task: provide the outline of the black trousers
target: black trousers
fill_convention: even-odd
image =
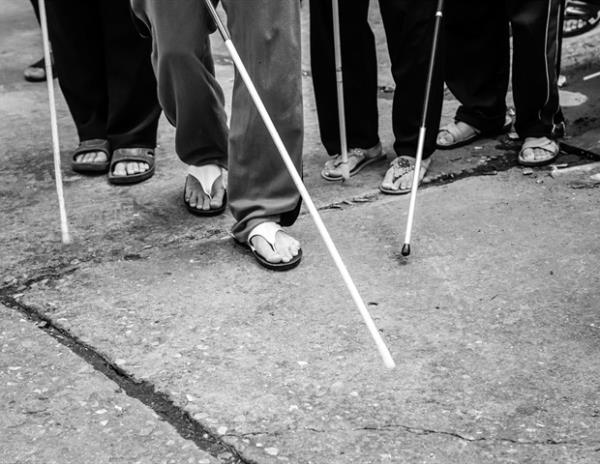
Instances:
[[[36,17],[39,23],[40,19],[39,6],[38,0],[30,0],[35,13]]]
[[[436,0],[380,0],[380,7],[387,40],[395,86],[392,115],[395,140],[394,149],[398,155],[415,156],[423,103],[429,58],[431,51]],[[342,56],[348,144],[352,148],[368,148],[378,143],[377,78],[377,68],[375,40],[368,22],[369,0],[341,0],[340,5]],[[311,51],[312,71],[322,143],[331,156],[340,152],[333,36],[332,8],[330,0],[311,0]],[[437,68],[433,85],[427,124],[428,129],[424,152],[425,158],[433,154],[443,98],[441,66]]]
[[[151,41],[140,36],[134,26],[128,0],[47,0],[47,11],[49,31],[59,83],[77,128],[80,140],[98,139],[109,139],[112,149],[135,147],[153,148],[156,144],[156,137],[160,108],[157,97],[156,83],[150,60]]]
[[[558,38],[560,26],[559,11],[561,0],[515,0],[493,1],[469,0],[448,0],[445,15],[446,32],[445,77],[448,87],[462,104],[456,115],[456,119],[467,123],[484,132],[495,132],[500,130],[504,124],[506,109],[505,102],[510,73],[510,32],[512,28],[513,46],[512,81],[516,115],[515,127],[521,138],[551,136],[555,125],[564,121],[560,110],[557,80]]]

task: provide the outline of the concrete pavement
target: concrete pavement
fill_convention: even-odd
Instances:
[[[45,87],[21,82],[21,68],[38,57],[38,33],[25,1],[0,0],[0,113],[1,117],[0,256],[0,345],[1,462],[71,462],[436,463],[597,463],[600,458],[599,343],[599,192],[594,183],[574,184],[571,176],[551,176],[548,168],[530,172],[515,167],[515,144],[505,137],[482,141],[463,149],[437,154],[418,204],[412,255],[408,261],[399,255],[408,199],[380,196],[376,188],[387,165],[375,165],[345,185],[324,183],[318,174],[325,155],[319,145],[310,81],[307,74],[305,180],[399,366],[392,372],[383,368],[372,343],[306,213],[292,230],[302,241],[306,257],[299,269],[282,275],[264,271],[229,238],[230,216],[204,220],[189,216],[180,201],[185,170],[173,153],[173,130],[161,124],[157,174],[150,182],[128,188],[109,187],[104,177],[86,178],[64,169],[69,218],[76,242],[66,249],[60,245],[52,172]],[[581,83],[581,77],[600,65],[590,50],[600,42],[600,34],[590,33],[580,41],[565,44],[570,93],[589,97],[584,104],[566,108],[571,144],[595,149],[600,101],[600,79]],[[68,110],[60,100],[59,111],[64,163],[76,141]],[[390,93],[380,92],[383,143],[391,155]],[[228,92],[233,69],[217,41],[218,73]],[[581,154],[563,154],[559,161],[572,167],[592,161]],[[383,41],[379,40],[383,87],[390,86]],[[448,94],[444,119],[452,116],[457,103]]]

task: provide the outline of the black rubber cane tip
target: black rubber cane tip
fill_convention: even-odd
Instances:
[[[409,256],[411,252],[410,244],[405,243],[402,248],[401,254],[406,257],[407,256]]]

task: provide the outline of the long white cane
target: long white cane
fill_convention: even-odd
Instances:
[[[350,177],[348,162],[348,157],[347,134],[345,112],[344,87],[343,78],[343,69],[341,51],[341,42],[340,21],[339,4],[339,0],[332,0],[333,22],[335,67],[336,73],[338,112],[340,139],[340,143],[342,162],[340,166],[342,174],[342,181],[348,180]]]
[[[205,4],[217,26],[235,65],[262,119],[265,124],[294,183],[306,205],[321,236],[339,271],[354,301],[366,324],[383,360],[386,367],[393,368],[395,364],[388,349],[370,315],[354,283],[313,202],[297,170],[254,85],[224,25],[210,0],[204,0]]]
[[[52,68],[45,3],[45,0],[38,0],[42,33],[46,76],[48,90],[53,149],[55,180],[59,206],[60,220],[62,243],[67,244],[71,243],[71,238],[69,233],[63,189],[60,155],[60,147],[57,120]]]
[[[419,132],[414,175],[411,190],[408,216],[405,235],[405,240],[401,252],[403,256],[408,256],[411,252],[410,244],[416,205],[416,198],[419,184],[420,172],[425,141],[426,133],[426,127],[430,96],[433,79],[441,25],[443,14],[444,0],[438,0],[435,17],[435,22],[433,39],[426,84],[421,126]]]

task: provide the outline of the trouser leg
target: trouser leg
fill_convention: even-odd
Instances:
[[[152,37],[152,63],[158,83],[158,97],[162,108],[167,118],[176,128],[175,143],[177,153],[183,162],[190,165],[216,164],[227,168],[227,123],[222,89],[214,77],[214,67],[210,49],[208,13],[201,0],[132,0],[133,9],[138,18],[148,26]]]
[[[448,87],[461,104],[457,112],[456,119],[475,127],[482,132],[496,132],[504,126],[506,111],[506,95],[508,88],[510,65],[509,25],[504,1],[458,0],[448,0],[445,17],[446,42],[445,55],[445,79]]]
[[[228,23],[234,43],[269,112],[298,171],[302,172],[303,123],[302,104],[300,14],[299,0],[224,0],[228,16]],[[300,205],[300,197],[271,138],[256,109],[244,84],[236,72],[233,94],[230,136],[230,160],[229,189],[230,207],[236,222],[233,232],[237,240],[245,242],[251,229],[263,221],[274,220],[284,225],[291,225],[297,217]]]
[[[552,136],[554,125],[562,121],[557,81],[558,37],[558,30],[561,25],[558,20],[560,0],[507,0],[508,10],[513,32],[513,92],[517,116],[515,127],[521,138],[532,137]]]
[[[156,82],[150,59],[151,41],[140,36],[134,25],[128,0],[118,0],[110,2],[102,1],[100,3],[106,73],[108,101],[107,133],[113,149],[128,147],[141,147],[154,148],[156,144],[156,135],[160,110],[157,98]]]
[[[38,0],[31,0],[31,3],[34,10],[34,12],[39,24],[40,19],[39,6]]]
[[[349,147],[370,148],[378,143],[377,72],[376,50],[374,36],[368,21],[369,0],[341,0],[339,4],[340,8],[340,27],[347,135]],[[330,155],[340,154],[340,142],[334,49],[332,7],[331,0],[310,0],[311,61],[312,74],[321,139],[323,144]]]
[[[394,97],[392,118],[395,140],[394,149],[398,155],[416,156],[419,128],[421,123],[429,61],[432,50],[432,42],[436,7],[438,3],[434,0],[379,0],[392,64],[392,72],[396,86]],[[443,96],[442,67],[438,58],[432,87],[428,115],[426,122],[427,128],[423,157],[427,158],[435,151],[437,130],[439,126]],[[440,52],[444,39],[440,37],[438,57],[442,56]]]
[[[99,8],[99,0],[48,0],[47,5],[49,33],[53,48],[55,64],[60,86],[74,120],[80,140],[85,140],[107,137],[106,128],[108,101],[105,77],[106,73],[103,44],[103,33]]]

